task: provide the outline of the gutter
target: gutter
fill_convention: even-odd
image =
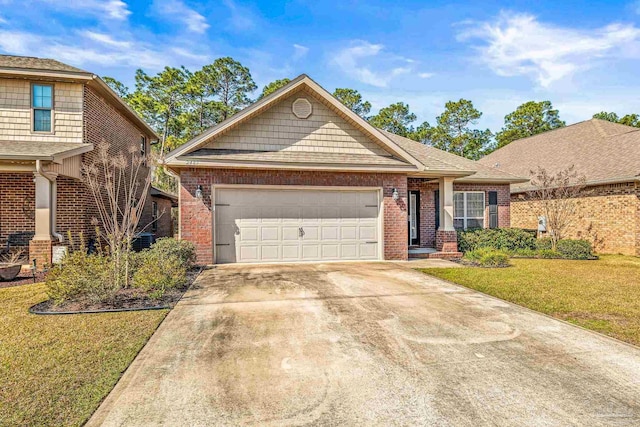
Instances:
[[[635,176],[631,177],[625,177],[604,179],[598,180],[588,181],[583,184],[583,187],[588,187],[601,185],[614,184],[626,183],[631,182],[640,182],[640,176]],[[510,194],[515,194],[526,193],[537,188],[530,186],[529,187],[516,189],[512,190]]]
[[[57,205],[57,175],[50,174],[44,170],[41,160],[36,160],[36,171],[50,182],[51,187],[50,214],[50,231],[51,235],[55,237],[59,242],[63,242],[64,238],[61,234],[56,231]]]

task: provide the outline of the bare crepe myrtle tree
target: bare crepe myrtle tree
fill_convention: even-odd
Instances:
[[[113,279],[115,288],[127,287],[129,283],[130,257],[132,241],[140,228],[140,221],[149,191],[151,183],[151,157],[141,155],[140,148],[132,144],[126,152],[112,153],[109,149],[109,145],[103,141],[95,151],[93,160],[86,162],[82,166],[84,181],[91,192],[97,207],[98,217],[91,219],[98,233],[98,240],[102,239],[108,245],[109,253],[113,263]]]
[[[557,243],[563,236],[567,229],[575,219],[577,206],[577,198],[584,189],[586,178],[577,173],[573,165],[554,174],[540,167],[535,171],[531,170],[531,184],[534,188],[529,193],[529,198],[540,203],[552,244],[552,249],[556,251]]]

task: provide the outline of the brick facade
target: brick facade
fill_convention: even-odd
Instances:
[[[565,237],[570,238],[586,239],[592,242],[597,253],[617,253],[640,256],[640,190],[637,183],[625,183],[595,186],[584,189],[581,197],[576,199],[577,207],[575,220],[568,229]],[[511,214],[513,226],[521,228],[537,229],[537,218],[543,215],[541,206],[539,202],[530,200],[526,193],[512,195],[511,204]]]
[[[156,227],[155,231],[152,226],[150,231],[158,237],[173,237],[174,233],[172,210],[172,201],[162,197],[154,197],[152,196],[147,203],[152,207],[154,202],[157,203],[158,213],[158,218],[156,222]]]
[[[35,187],[33,174],[29,173],[0,173],[0,187],[2,191],[0,203],[0,241],[4,242],[10,234],[21,233],[25,232],[29,233],[33,233],[35,229]],[[29,242],[23,242],[26,248]]]
[[[416,178],[408,178],[408,191],[420,191],[420,217],[419,226],[420,246],[430,248],[438,248],[436,237],[436,216],[435,191],[439,188],[437,182]],[[484,222],[486,228],[489,224],[489,191],[496,191],[498,196],[498,226],[502,228],[511,226],[510,211],[510,184],[462,184],[454,182],[454,192],[459,191],[485,191],[485,215]],[[444,238],[443,242],[448,240]]]
[[[407,240],[408,232],[406,199],[407,195],[407,177],[399,174],[382,174],[326,172],[249,170],[232,170],[188,168],[180,171],[180,237],[196,244],[198,263],[212,263],[214,259],[213,254],[212,229],[213,221],[211,209],[211,184],[285,185],[318,186],[382,187],[384,200],[383,224],[384,258],[390,260],[407,260],[408,244]],[[203,188],[203,199],[199,200],[194,195],[199,184]],[[393,200],[392,195],[393,187],[398,190],[400,197],[398,201]]]

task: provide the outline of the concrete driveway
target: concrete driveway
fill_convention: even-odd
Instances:
[[[394,263],[352,263],[255,266],[222,266],[205,272],[161,326],[87,425],[127,426],[292,425],[429,425],[448,426],[513,425],[546,426],[605,426],[640,425],[640,350],[532,312],[422,274]]]

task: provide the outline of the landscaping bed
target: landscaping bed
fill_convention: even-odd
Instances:
[[[34,280],[33,276],[31,272],[27,272],[23,270],[15,279],[11,280],[4,281],[0,281],[0,289],[5,288],[22,285],[29,284],[33,284]],[[36,278],[35,283],[41,282],[45,280],[46,274],[43,272],[36,273]]]
[[[108,301],[75,300],[65,301],[59,304],[55,304],[53,300],[49,299],[37,304],[30,308],[30,311],[35,314],[58,314],[78,312],[124,311],[154,309],[172,308],[179,300],[193,282],[194,282],[201,270],[199,269],[194,269],[187,272],[187,279],[184,284],[167,290],[159,297],[150,297],[149,293],[137,288],[127,288],[118,290],[116,294]]]
[[[512,267],[499,269],[473,268],[455,268],[421,269],[423,272],[461,285],[532,309],[636,345],[640,345],[640,265],[640,258],[620,255],[602,255],[599,260],[521,259],[511,259]]]

